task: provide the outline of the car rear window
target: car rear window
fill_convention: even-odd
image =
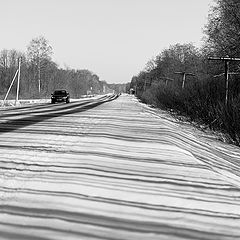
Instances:
[[[66,91],[64,90],[58,90],[54,92],[54,95],[66,95]]]

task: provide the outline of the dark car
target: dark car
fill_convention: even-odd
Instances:
[[[70,101],[70,97],[69,93],[65,90],[55,90],[53,94],[51,94],[51,103],[53,103],[53,104],[57,102],[64,102],[69,103]]]

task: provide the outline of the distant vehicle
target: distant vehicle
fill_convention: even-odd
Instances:
[[[51,95],[51,103],[53,104],[57,102],[64,102],[69,103],[70,101],[70,97],[69,93],[65,90],[55,90]]]
[[[135,91],[132,87],[129,91],[130,94],[135,94]]]

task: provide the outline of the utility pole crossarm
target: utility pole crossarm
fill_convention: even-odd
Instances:
[[[187,74],[184,72],[174,72],[174,74],[185,75]]]
[[[227,74],[232,75],[239,75],[240,73],[240,72],[230,72]]]
[[[159,77],[159,79],[167,80],[174,81],[174,79],[166,77]]]
[[[184,75],[185,74],[186,75],[197,76],[193,73],[183,72],[174,72],[174,74],[180,74]]]
[[[209,57],[208,60],[215,60],[230,61],[240,61],[240,58],[236,58],[224,57]]]
[[[186,73],[186,75],[195,76],[197,76],[195,74],[191,73]]]

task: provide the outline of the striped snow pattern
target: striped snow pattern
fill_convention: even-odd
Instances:
[[[186,124],[178,123],[165,112],[152,109],[138,102],[133,96],[123,95],[117,98],[108,96],[93,100],[87,100],[66,104],[43,104],[0,110],[0,239],[37,239],[41,240],[54,239],[105,239],[109,240],[132,239],[140,240],[153,239],[207,239],[240,239],[240,152],[239,148],[219,142]]]

